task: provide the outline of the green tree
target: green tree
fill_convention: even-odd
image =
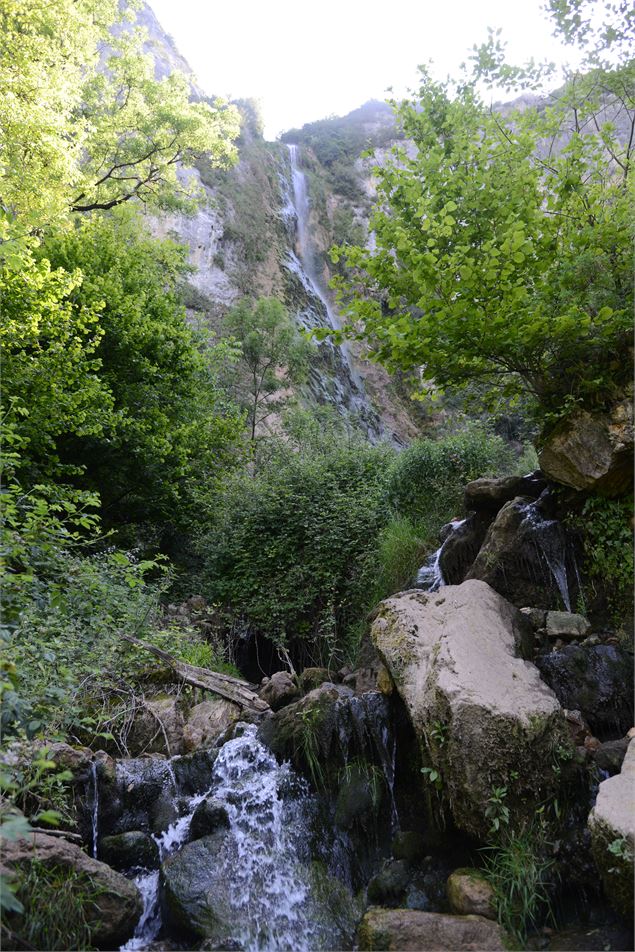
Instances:
[[[357,293],[350,305],[351,331],[370,343],[374,355],[392,368],[420,367],[442,387],[480,382],[491,396],[533,394],[542,414],[562,415],[573,402],[592,408],[609,400],[631,372],[621,357],[629,343],[632,313],[632,150],[635,115],[635,76],[633,61],[570,76],[564,87],[548,101],[526,108],[486,110],[475,89],[478,74],[457,85],[434,82],[424,70],[416,98],[394,105],[404,137],[414,142],[415,150],[395,149],[391,162],[377,169],[378,201],[370,224],[376,236],[376,251],[354,246],[334,250],[335,260],[343,256],[350,272],[338,285],[346,294]],[[480,51],[477,58],[500,77],[501,57],[491,47]]]
[[[243,372],[237,379],[237,392],[242,403],[247,408],[251,440],[255,441],[257,429],[274,413],[279,413],[288,400],[293,387],[303,382],[305,378],[312,347],[300,334],[280,301],[274,298],[261,298],[254,304],[245,298],[225,316],[224,330],[240,344],[241,350],[240,364]]]

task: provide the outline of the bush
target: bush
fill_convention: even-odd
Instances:
[[[632,616],[632,605],[634,562],[632,529],[633,511],[633,496],[629,495],[618,499],[610,499],[599,496],[591,496],[585,503],[581,516],[577,518],[576,523],[582,535],[585,555],[584,568],[595,594],[605,598],[609,609],[617,622]]]
[[[385,484],[392,452],[385,448],[372,448],[360,443],[340,448],[334,442],[303,454],[288,448],[275,453],[254,477],[244,474],[233,479],[220,499],[217,516],[209,530],[202,535],[199,547],[204,563],[204,594],[227,608],[278,645],[288,647],[297,663],[334,664],[352,650],[346,638],[369,597],[362,584],[368,556],[387,517],[384,499]]]
[[[430,547],[430,541],[407,516],[395,516],[380,532],[373,557],[374,578],[370,608],[383,599],[410,586]]]
[[[388,489],[389,502],[395,511],[433,530],[456,515],[461,506],[463,489],[466,483],[481,476],[496,475],[512,470],[514,465],[513,452],[501,438],[491,435],[480,426],[473,426],[458,433],[438,440],[422,439],[416,441],[400,454],[393,470]]]

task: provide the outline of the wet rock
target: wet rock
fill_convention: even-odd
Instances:
[[[218,753],[217,749],[202,749],[181,757],[177,757],[172,760],[172,766],[179,793],[186,796],[192,796],[203,792],[210,787],[212,770]]]
[[[228,829],[230,825],[228,814],[225,806],[218,800],[211,798],[206,798],[196,807],[190,823],[190,837],[192,841],[224,829]]]
[[[188,713],[186,722],[183,728],[183,747],[186,754],[203,747],[214,746],[222,733],[240,717],[240,707],[228,700],[219,697],[204,701],[194,706]]]
[[[527,617],[534,630],[544,629],[545,627],[547,612],[545,609],[540,609],[529,607],[520,607],[520,612]]]
[[[472,580],[457,586],[448,586],[434,594],[408,591],[383,602],[372,628],[372,637],[394,680],[420,742],[425,745],[431,766],[440,774],[444,797],[460,830],[483,837],[492,823],[485,813],[493,785],[508,787],[506,805],[519,817],[532,816],[537,804],[556,791],[557,779],[543,769],[555,744],[570,745],[567,727],[555,694],[542,682],[534,666],[518,657],[524,641],[526,621],[517,610],[483,582]]]
[[[421,833],[414,831],[399,831],[393,839],[392,846],[393,856],[397,859],[404,860],[409,863],[414,863],[423,857],[425,853],[425,840]]]
[[[332,682],[333,678],[327,668],[319,667],[310,667],[304,669],[298,677],[298,681],[301,692],[305,694],[315,689],[325,682]]]
[[[617,646],[603,645],[568,645],[560,649],[537,657],[535,662],[543,679],[552,689],[564,708],[580,711],[594,733],[601,739],[610,739],[624,734],[633,723],[633,657]]]
[[[300,696],[301,692],[295,679],[288,671],[280,671],[274,673],[260,690],[259,695],[262,699],[267,702],[273,711],[277,711],[297,700]]]
[[[367,896],[370,903],[386,906],[397,906],[404,899],[409,886],[410,876],[408,864],[403,860],[393,860],[386,863],[380,872],[369,881],[367,889]]]
[[[580,639],[585,637],[589,631],[591,626],[588,620],[582,615],[573,613],[556,611],[547,611],[544,625],[548,638],[561,638],[565,640]]]
[[[588,725],[584,719],[580,711],[564,709],[563,712],[569,729],[572,742],[577,746],[583,745],[587,736],[591,733]]]
[[[493,518],[493,514],[489,512],[477,512],[470,515],[462,522],[450,524],[450,531],[443,542],[439,557],[439,567],[446,584],[460,584],[465,578],[476,558],[484,541]]]
[[[598,492],[610,496],[618,495],[629,490],[632,484],[633,474],[633,406],[631,394],[613,407],[609,413],[593,414],[583,410],[576,411],[549,436],[539,454],[540,466],[547,477],[577,490]]]
[[[161,753],[169,756],[184,753],[183,742],[184,719],[179,700],[172,695],[148,699],[136,714],[127,739],[127,744],[130,755],[134,757],[144,754]]]
[[[633,808],[633,792],[635,788],[635,740],[631,740],[619,775],[609,778],[600,784],[596,803],[589,817],[588,824],[591,834],[591,848],[601,876],[607,898],[618,912],[631,920],[633,916],[633,891],[635,839],[635,812]]]
[[[578,590],[573,560],[573,542],[564,526],[558,520],[546,517],[542,499],[537,502],[525,496],[521,496],[503,505],[489,529],[478,554],[465,579],[483,580],[515,605],[529,605],[542,609],[567,608]]]
[[[467,484],[464,494],[464,504],[466,510],[487,510],[497,513],[501,506],[519,496],[525,496],[537,499],[547,487],[547,482],[538,471],[527,476],[510,476],[498,478],[480,478]]]
[[[461,868],[454,871],[447,880],[447,897],[452,912],[459,915],[477,915],[489,919],[496,919],[494,904],[494,890],[480,870],[471,868]]]
[[[225,842],[227,831],[222,830],[191,842],[165,860],[161,868],[161,899],[168,925],[179,932],[219,941],[223,941],[232,936],[234,924],[231,903],[231,883],[227,882],[220,871],[218,856]]]
[[[99,843],[99,856],[102,861],[119,870],[128,870],[134,867],[141,867],[149,869],[157,869],[159,865],[159,852],[157,844],[148,834],[141,831],[131,831],[124,833],[110,836],[102,837]]]
[[[508,947],[505,934],[499,925],[487,919],[476,916],[455,916],[410,909],[386,909],[374,907],[367,911],[359,927],[357,938],[360,950],[394,950],[400,952],[447,952],[469,952],[473,950],[497,952]]]
[[[622,738],[617,740],[604,742],[595,750],[594,760],[597,767],[605,771],[611,776],[620,773],[622,766],[629,744],[629,738]]]
[[[383,792],[383,778],[375,773],[370,765],[362,763],[351,764],[341,772],[340,785],[336,802],[335,817],[335,823],[341,829],[348,830],[355,824],[367,825],[377,811]]]
[[[91,930],[92,943],[98,947],[109,949],[117,948],[131,936],[142,911],[142,901],[136,885],[104,863],[91,858],[77,846],[63,839],[39,833],[35,833],[17,841],[3,842],[2,855],[3,872],[10,872],[19,867],[25,867],[34,861],[49,867],[62,867],[86,875],[95,886],[94,894],[86,901],[87,888],[84,882],[79,885],[78,901],[82,902],[84,915]]]

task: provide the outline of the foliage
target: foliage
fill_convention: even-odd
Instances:
[[[407,516],[396,515],[380,530],[371,559],[371,571],[374,577],[368,604],[370,610],[381,600],[410,586],[430,547],[430,541],[420,524],[416,524]]]
[[[526,948],[527,933],[539,925],[542,918],[550,909],[549,883],[548,876],[554,861],[549,854],[549,845],[546,841],[544,825],[538,817],[533,823],[520,830],[513,831],[506,828],[496,845],[485,849],[485,874],[494,891],[494,904],[498,921],[510,935],[515,937],[521,948]]]
[[[610,499],[600,496],[590,496],[585,503],[581,515],[573,521],[582,535],[585,555],[584,564],[585,571],[595,589],[606,594],[608,605],[618,621],[631,615],[634,569],[632,530],[633,506],[633,496],[627,496],[616,499]]]
[[[326,440],[322,446],[308,445],[304,452],[282,446],[264,462],[253,478],[243,473],[231,479],[219,500],[214,520],[199,542],[199,550],[204,561],[203,592],[210,601],[220,602],[274,642],[288,647],[297,662],[332,665],[345,654],[347,633],[366,603],[365,560],[387,515],[383,494],[392,451],[354,443],[347,446]]]
[[[481,476],[498,475],[513,468],[513,454],[499,437],[489,435],[485,429],[474,425],[460,432],[437,440],[425,439],[416,440],[399,455],[391,475],[388,488],[388,498],[393,509],[428,528],[428,533],[455,516],[461,505],[463,489],[467,482]]]
[[[343,164],[343,159],[349,166],[365,149],[387,144],[394,135],[394,124],[388,108],[384,102],[370,101],[344,117],[330,117],[306,124],[300,129],[293,129],[283,134],[282,141],[310,147],[321,164],[327,168]]]
[[[2,812],[2,836],[6,835],[6,818],[16,809],[33,824],[57,826],[61,824],[66,828],[74,824],[70,803],[68,783],[74,777],[69,770],[61,769],[49,756],[50,750],[36,741],[13,740],[0,755],[0,786],[4,795],[10,798],[12,806]]]
[[[244,371],[242,379],[237,380],[237,392],[247,409],[251,440],[255,440],[258,428],[275,413],[279,413],[283,406],[288,401],[290,388],[304,380],[308,367],[311,345],[301,336],[282,303],[274,298],[260,298],[254,305],[245,298],[225,316],[224,331],[239,343],[241,350],[240,363]]]
[[[91,923],[95,915],[90,915],[100,891],[87,874],[66,866],[47,864],[34,859],[17,871],[15,884],[16,896],[22,907],[22,911],[10,915],[6,920],[12,942],[16,942],[15,948],[62,950],[71,948],[86,950],[94,947],[91,943]]]
[[[109,208],[133,199],[161,207],[192,202],[192,184],[177,178],[176,163],[188,168],[204,152],[214,164],[222,164],[234,157],[231,141],[238,133],[238,112],[222,103],[191,102],[188,79],[177,73],[155,80],[152,58],[143,53],[144,31],[133,28],[131,11],[111,0],[52,0],[44,5],[37,0],[7,0],[0,15],[0,126],[3,130],[3,159],[0,177],[2,216],[0,238],[22,238],[45,224],[63,219],[71,208],[80,211]]]
[[[417,97],[394,106],[404,136],[414,142],[416,150],[394,149],[392,161],[376,170],[379,197],[370,224],[377,237],[377,249],[354,247],[334,249],[334,261],[343,256],[353,276],[338,281],[341,290],[363,289],[350,305],[351,333],[368,342],[374,354],[391,368],[422,366],[440,387],[481,382],[496,399],[501,393],[513,399],[529,391],[543,410],[558,418],[576,402],[590,409],[608,402],[630,373],[619,358],[630,338],[633,281],[630,171],[632,130],[635,119],[634,62],[585,76],[574,75],[548,103],[489,112],[477,97],[475,76],[455,87],[434,81],[423,70]]]

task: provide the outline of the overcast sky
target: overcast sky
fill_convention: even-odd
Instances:
[[[166,31],[171,34],[206,92],[227,97],[252,97],[261,100],[267,138],[272,139],[285,130],[332,114],[342,115],[371,98],[383,98],[391,85],[398,97],[416,85],[418,64],[434,61],[434,74],[440,78],[455,73],[473,44],[485,39],[488,26],[503,28],[512,60],[521,61],[531,56],[560,60],[560,48],[552,38],[550,24],[541,10],[542,0],[310,0],[148,0]]]

